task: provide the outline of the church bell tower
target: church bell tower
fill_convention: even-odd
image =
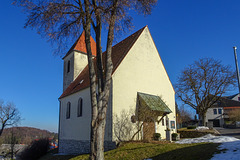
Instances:
[[[65,91],[70,84],[74,81],[86,66],[88,63],[87,57],[87,53],[85,39],[85,32],[83,31],[79,38],[77,40],[71,48],[63,58],[64,62],[63,79],[63,91]],[[93,56],[96,56],[96,43],[92,37],[90,37],[92,53]]]

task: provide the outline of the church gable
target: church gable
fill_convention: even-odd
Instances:
[[[121,63],[124,58],[128,53],[131,48],[141,34],[145,27],[144,27],[117,44],[113,46],[112,51],[113,72],[114,73],[115,71]],[[86,66],[79,75],[68,87],[62,94],[59,99],[60,99],[67,96],[77,92],[90,86],[89,75],[88,69],[89,71],[88,65],[86,65]],[[96,57],[94,60],[95,67],[96,69]],[[106,54],[106,53],[105,51],[103,54],[103,58]],[[103,66],[105,66],[104,63]]]
[[[137,92],[140,92],[152,95],[161,96],[164,101],[172,111],[168,118],[174,119],[175,111],[175,92],[161,59],[153,40],[149,31],[146,26],[136,41],[118,67],[112,76],[113,88],[113,114],[120,114],[123,110],[127,111],[131,108],[135,109],[136,105]],[[164,134],[163,132],[160,134]]]
[[[121,75],[121,77],[118,77],[124,81],[133,81],[133,83],[141,83],[142,85],[146,84],[147,87],[149,83],[157,84],[161,85],[164,89],[166,86],[169,91],[169,89],[173,91],[175,91],[174,90],[168,75],[162,61],[154,42],[150,33],[148,27],[145,27],[141,34],[133,45],[124,59],[113,75],[114,76]]]

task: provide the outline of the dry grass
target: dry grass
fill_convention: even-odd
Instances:
[[[157,159],[180,160],[193,160],[191,159],[205,160],[210,159],[214,153],[219,152],[216,148],[220,145],[219,144],[207,143],[191,144],[187,144],[163,143],[160,142],[156,143],[131,142],[123,144],[118,148],[107,152],[105,152],[105,159],[108,160],[141,160],[147,158]],[[88,159],[88,155],[80,155],[76,156],[70,155],[53,155],[53,153],[49,153],[40,159],[41,160],[76,160],[86,160]]]

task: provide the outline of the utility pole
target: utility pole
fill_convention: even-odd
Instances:
[[[237,47],[235,46],[234,47],[233,46],[235,59],[236,69],[238,82],[239,94],[240,92],[240,84],[239,71],[237,57],[237,52],[236,54]]]

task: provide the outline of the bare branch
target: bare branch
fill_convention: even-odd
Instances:
[[[181,74],[176,85],[176,92],[178,97],[186,104],[199,111],[199,114],[203,116],[206,112],[208,108],[212,107],[214,103],[218,101],[222,95],[226,93],[231,87],[235,85],[236,77],[230,67],[222,65],[220,61],[215,60],[211,58],[204,58],[206,59],[201,59],[193,64],[188,66]]]

